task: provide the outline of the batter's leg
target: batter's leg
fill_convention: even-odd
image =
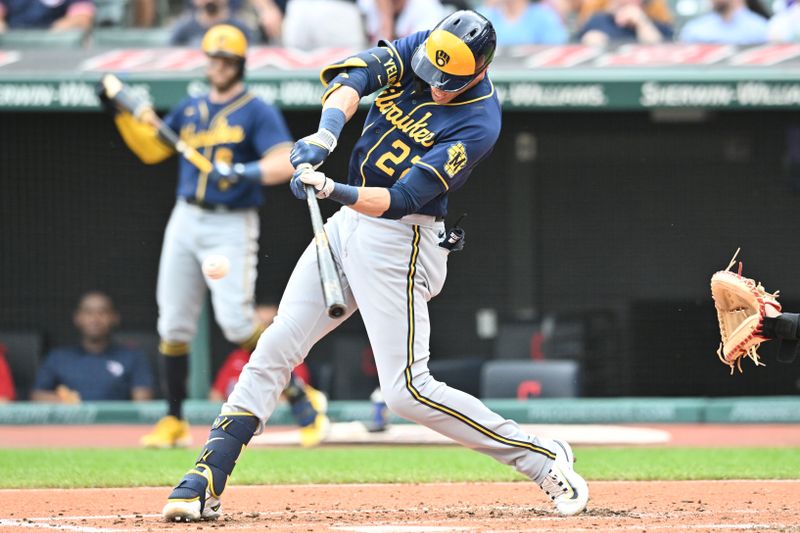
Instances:
[[[239,380],[222,410],[223,413],[245,411],[255,414],[263,425],[275,409],[279,396],[286,386],[291,372],[306,356],[313,345],[349,317],[356,309],[347,280],[341,279],[349,314],[340,319],[332,319],[328,317],[319,278],[315,248],[310,245],[304,252],[291,276],[279,306],[278,313],[273,322],[262,334],[248,363],[244,368]]]
[[[437,246],[437,231],[433,228],[365,221],[359,227],[359,238],[352,241],[359,249],[351,251],[343,265],[363,317],[374,353],[383,395],[389,409],[400,416],[427,426],[468,447],[487,454],[513,467],[536,482],[541,482],[552,466],[556,453],[553,442],[546,442],[523,432],[515,421],[507,420],[488,409],[480,400],[435,380],[428,370],[430,324],[427,302],[442,287],[446,270],[446,250]]]
[[[151,433],[142,437],[141,442],[146,447],[165,447],[190,445],[191,439],[187,424],[183,420],[182,406],[186,396],[189,347],[195,333],[206,290],[199,262],[196,258],[192,240],[195,221],[190,207],[183,204],[176,204],[165,232],[159,266],[157,287],[158,319],[158,331],[161,339],[159,350],[164,359],[164,366],[168,415],[159,422]]]
[[[348,310],[348,316],[335,320],[328,317],[322,292],[314,246],[309,246],[302,255],[289,280],[275,320],[262,335],[250,359],[216,421],[194,468],[187,473],[169,497],[162,513],[167,520],[195,520],[219,516],[219,499],[241,451],[247,445],[254,434],[258,433],[274,410],[279,396],[287,384],[292,369],[303,360],[314,343],[343,322],[356,308],[346,279],[341,279]],[[337,258],[339,237],[334,219],[326,225],[332,251]]]

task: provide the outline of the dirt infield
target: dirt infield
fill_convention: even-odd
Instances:
[[[796,507],[800,481],[695,481],[691,482],[595,482],[590,485],[592,493],[589,512],[575,518],[554,517],[547,502],[537,487],[529,483],[391,485],[344,485],[231,487],[226,495],[224,519],[197,524],[166,524],[157,515],[169,488],[53,490],[2,490],[0,496],[7,504],[0,511],[0,531],[29,531],[33,529],[95,533],[144,531],[159,532],[210,530],[246,532],[254,531],[388,533],[458,531],[509,533],[513,532],[648,531],[800,531],[800,510]]]
[[[150,426],[132,425],[88,425],[84,426],[32,425],[23,426],[0,426],[0,448],[52,448],[55,437],[60,448],[88,447],[93,448],[128,447],[138,447],[140,436],[150,430]],[[800,447],[800,425],[778,424],[743,425],[723,424],[649,424],[628,426],[663,430],[669,434],[669,440],[658,446],[721,447],[763,446],[778,447]],[[208,434],[208,426],[192,426],[192,433],[195,443],[203,443]],[[294,427],[269,426],[268,432],[295,431]]]

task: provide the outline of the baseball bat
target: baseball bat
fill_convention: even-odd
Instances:
[[[167,144],[175,149],[179,154],[204,173],[210,173],[213,169],[213,163],[192,147],[188,145],[157,116],[149,104],[136,96],[113,74],[105,74],[101,80],[101,89],[109,101],[113,102],[118,109],[129,112],[138,119],[148,116],[148,122],[154,123],[159,135]]]
[[[306,185],[305,188],[317,255],[319,271],[324,299],[328,314],[332,318],[340,318],[346,313],[347,309],[337,269],[333,258],[316,195],[316,191],[312,185]],[[297,169],[306,168],[312,170],[311,164],[300,164]]]

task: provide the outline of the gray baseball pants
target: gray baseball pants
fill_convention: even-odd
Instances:
[[[373,350],[381,388],[388,408],[400,416],[428,427],[466,446],[494,457],[537,482],[541,481],[549,470],[554,457],[552,442],[525,435],[516,422],[504,419],[487,408],[481,401],[434,379],[428,369],[430,326],[427,302],[441,291],[445,280],[448,251],[438,245],[444,234],[444,224],[429,216],[409,215],[400,220],[389,220],[362,215],[345,206],[327,221],[326,230],[351,314],[358,308],[361,312]],[[249,411],[265,423],[275,408],[280,394],[288,381],[291,370],[304,359],[313,345],[340,324],[342,319],[330,319],[327,314],[320,283],[315,250],[312,244],[305,250],[289,280],[274,323],[265,330],[222,412]]]

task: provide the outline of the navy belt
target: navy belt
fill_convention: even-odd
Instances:
[[[214,212],[223,213],[239,211],[253,209],[257,208],[254,206],[234,207],[223,204],[215,204],[199,200],[193,197],[182,197],[181,199],[189,204],[209,212]]]

